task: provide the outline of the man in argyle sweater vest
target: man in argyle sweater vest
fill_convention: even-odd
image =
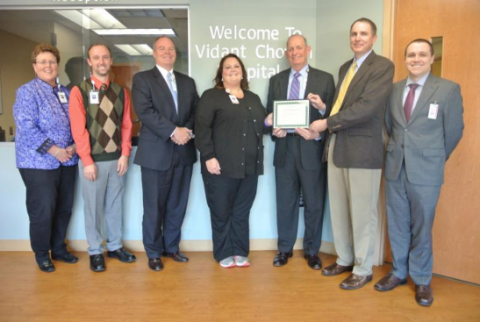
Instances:
[[[103,244],[102,227],[102,217],[104,218],[107,234],[106,246],[108,250],[108,257],[116,258],[123,262],[130,263],[136,260],[135,256],[123,248],[122,241],[123,193],[131,148],[132,127],[130,98],[127,92],[119,85],[109,80],[109,71],[113,62],[110,49],[102,44],[95,44],[89,48],[87,61],[92,71],[91,77],[73,88],[71,92],[69,109],[73,136],[81,162],[79,173],[84,201],[84,210],[86,234],[89,246],[88,250],[90,257],[90,269],[95,272],[101,272],[106,269],[103,253],[105,248]]]

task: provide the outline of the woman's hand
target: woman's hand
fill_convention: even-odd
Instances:
[[[216,175],[220,175],[221,173],[221,169],[218,160],[215,158],[213,158],[206,161],[206,166],[209,173]]]
[[[66,149],[61,148],[55,145],[54,145],[48,150],[48,154],[49,153],[56,158],[59,162],[63,163],[69,161],[73,155]]]

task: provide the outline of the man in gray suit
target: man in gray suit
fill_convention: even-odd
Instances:
[[[276,141],[274,157],[276,184],[277,219],[278,235],[278,248],[279,252],[274,259],[273,265],[277,267],[286,265],[291,257],[297,234],[299,215],[299,196],[302,189],[305,205],[305,230],[303,242],[304,257],[309,267],[318,270],[322,269],[322,264],[318,254],[321,244],[324,204],[326,185],[326,165],[321,162],[322,155],[324,148],[324,142],[319,134],[303,128],[298,128],[294,130],[274,129],[272,139]],[[267,106],[268,113],[272,113],[274,100],[285,100],[306,99],[310,100],[310,122],[326,117],[331,109],[333,101],[334,90],[334,81],[332,75],[320,70],[310,67],[307,62],[311,49],[303,35],[293,35],[288,38],[286,54],[291,67],[270,78]]]
[[[350,46],[355,56],[340,68],[334,107],[329,117],[312,123],[310,128],[318,133],[329,129],[329,138],[326,149],[328,156],[328,183],[332,224],[335,247],[338,257],[337,262],[323,269],[322,274],[326,276],[334,276],[349,271],[354,272],[340,284],[340,288],[350,290],[360,288],[372,279],[373,258],[378,215],[377,206],[383,162],[384,147],[382,137],[385,104],[392,87],[394,66],[388,59],[376,55],[372,48],[377,38],[375,25],[370,19],[362,18],[354,22],[350,29]]]
[[[405,52],[405,62],[408,73],[408,78],[396,83],[388,101],[385,119],[387,131],[390,137],[388,142],[385,167],[388,228],[392,251],[393,263],[393,270],[375,285],[377,291],[388,291],[405,282],[409,273],[416,286],[416,302],[423,306],[430,306],[434,300],[430,285],[433,264],[432,253],[432,228],[441,186],[444,181],[444,169],[445,163],[461,139],[464,130],[462,99],[459,85],[450,81],[436,77],[429,72],[434,60],[434,53],[432,44],[424,39],[416,39],[407,45]]]

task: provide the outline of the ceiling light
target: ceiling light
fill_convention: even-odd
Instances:
[[[55,10],[55,12],[75,23],[83,28],[88,29],[92,29],[115,28],[119,29],[122,28],[126,28],[125,26],[104,9],[86,9],[81,11],[77,10]]]
[[[118,44],[114,46],[131,56],[141,56],[144,55],[130,45],[126,44],[122,44],[118,45]]]
[[[171,35],[175,36],[175,32],[171,29],[94,29],[93,31],[99,35],[115,36],[120,35],[143,35],[154,36],[167,35]]]
[[[149,45],[143,44],[133,44],[135,45],[131,45],[131,46],[144,55],[152,55],[153,51],[153,50]]]

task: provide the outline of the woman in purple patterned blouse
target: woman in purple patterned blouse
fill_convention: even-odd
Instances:
[[[31,56],[32,64],[37,77],[19,88],[16,93],[16,100],[14,104],[14,115],[16,126],[16,163],[26,187],[26,204],[30,222],[30,236],[31,244],[39,268],[45,272],[52,272],[56,269],[50,259],[61,260],[68,263],[76,263],[79,259],[67,251],[65,240],[66,234],[72,211],[78,158],[71,133],[68,112],[69,91],[64,86],[57,84],[58,68],[60,57],[58,49],[49,44],[39,44],[34,49]]]

